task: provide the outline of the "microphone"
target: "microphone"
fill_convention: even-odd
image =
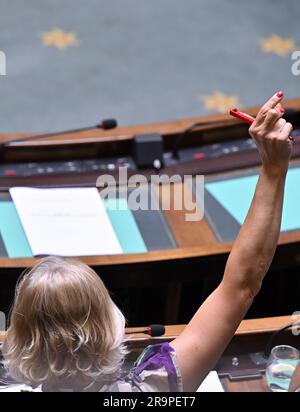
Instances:
[[[146,334],[152,337],[157,337],[161,336],[165,334],[165,329],[164,325],[158,324],[153,324],[149,326],[142,330],[130,331],[124,333],[127,334]]]
[[[96,126],[97,128],[101,128],[105,130],[107,130],[112,129],[117,127],[117,121],[114,119],[106,119],[101,122],[101,123]]]
[[[19,138],[5,142],[2,143],[2,147],[8,147],[14,144],[15,143],[23,142],[50,137],[66,134],[84,131],[96,129],[95,128],[106,130],[112,129],[117,127],[118,125],[117,120],[112,118],[110,119],[105,119],[97,125],[93,126],[75,129],[72,129],[63,131],[44,134],[37,135],[33,135],[28,137]]]

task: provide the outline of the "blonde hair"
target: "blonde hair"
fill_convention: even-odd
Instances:
[[[44,383],[55,387],[67,382],[71,383],[92,381],[96,380],[104,383],[115,379],[119,376],[126,349],[123,343],[124,338],[125,318],[111,299],[107,290],[98,275],[89,267],[83,263],[72,259],[65,259],[57,257],[48,257],[41,260],[21,278],[17,286],[15,301],[10,318],[10,324],[2,350],[6,366],[11,376],[18,381],[34,386]]]

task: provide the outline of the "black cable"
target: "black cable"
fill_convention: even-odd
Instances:
[[[268,358],[271,352],[273,342],[278,335],[287,329],[292,327],[300,325],[300,321],[296,322],[294,322],[286,325],[278,330],[272,334],[268,342],[267,343],[266,348],[264,354],[265,357]]]
[[[179,147],[181,142],[186,136],[188,134],[194,129],[198,127],[206,126],[210,126],[214,127],[215,125],[222,124],[225,126],[230,125],[228,126],[233,125],[235,124],[232,119],[227,119],[229,120],[221,120],[202,122],[196,122],[189,126],[180,133],[175,140],[172,153],[174,159],[179,159]],[[295,109],[289,108],[287,108],[283,117],[289,122],[294,122],[299,119],[299,111]]]
[[[179,147],[181,142],[187,134],[188,134],[194,129],[203,126],[214,126],[219,124],[223,124],[225,126],[229,125],[233,125],[234,124],[231,118],[228,120],[222,120],[206,122],[196,122],[189,126],[180,133],[176,138],[173,147],[172,155],[174,159],[179,159]]]

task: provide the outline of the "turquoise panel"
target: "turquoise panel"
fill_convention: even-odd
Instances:
[[[233,217],[241,224],[243,223],[249,208],[255,189],[258,178],[258,175],[254,175],[250,176],[246,176],[220,181],[208,183],[205,185],[207,190],[212,194]],[[300,228],[300,167],[290,168],[287,177],[281,229],[283,231],[295,230]]]
[[[9,201],[0,202],[0,230],[4,245],[10,258],[20,258],[33,257],[32,252],[25,234],[21,223],[15,207],[13,203]]]
[[[128,207],[126,199],[105,199],[104,202],[106,210],[115,232],[124,253],[143,253],[147,252],[147,249],[133,215],[131,211]]]

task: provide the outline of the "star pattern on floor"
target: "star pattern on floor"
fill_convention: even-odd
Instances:
[[[51,30],[52,31],[44,32],[41,35],[42,43],[46,46],[50,46],[55,47],[61,50],[68,48],[68,47],[77,45],[79,43],[76,34],[73,32],[65,32],[60,29],[56,27]]]
[[[263,38],[260,39],[260,44],[263,52],[276,54],[280,56],[285,56],[291,54],[295,49],[296,51],[296,46],[295,41],[291,38],[285,38],[275,34],[274,34],[267,37]]]
[[[226,95],[220,92],[221,91],[216,91],[212,93],[212,94],[204,96],[201,99],[204,105],[205,109],[210,110],[215,110],[221,113],[225,113],[229,111],[232,107],[235,107],[240,105],[239,99],[237,96],[233,95]]]

